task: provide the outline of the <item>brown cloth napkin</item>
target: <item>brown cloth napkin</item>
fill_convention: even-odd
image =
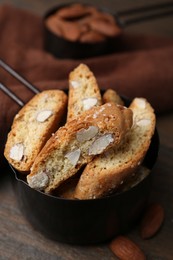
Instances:
[[[110,55],[82,60],[63,60],[57,59],[43,50],[43,40],[42,19],[34,14],[3,4],[0,8],[0,36],[1,40],[0,47],[0,57],[41,90],[52,88],[68,88],[68,75],[78,64],[82,62],[88,65],[94,73],[98,81],[100,87],[107,88],[114,88],[120,93],[131,98],[136,97],[144,97],[149,100],[157,112],[163,112],[173,109],[173,39],[156,38],[147,36],[136,36],[124,35],[121,42],[122,46],[121,51]],[[19,106],[12,101],[4,93],[0,92],[0,104],[1,108],[0,121],[0,138],[1,142],[0,155],[3,155],[4,143],[5,139],[15,113],[19,110]],[[0,69],[0,82],[4,83],[25,101],[29,100],[33,94],[26,89],[7,73]]]

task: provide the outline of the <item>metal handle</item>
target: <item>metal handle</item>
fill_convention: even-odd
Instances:
[[[0,67],[1,67],[5,70],[11,75],[23,84],[34,93],[36,94],[40,92],[36,87],[23,77],[20,75],[6,63],[1,59],[0,60]]]
[[[134,8],[129,10],[125,10],[119,11],[115,14],[115,16],[120,27],[125,27],[129,25],[145,21],[159,18],[164,17],[169,15],[173,15],[173,2],[168,2],[166,3],[158,4],[140,7],[138,8]]]

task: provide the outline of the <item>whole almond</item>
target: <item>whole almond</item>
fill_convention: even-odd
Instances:
[[[110,244],[110,248],[112,251],[119,259],[124,260],[146,260],[146,257],[141,249],[132,241],[128,238],[124,236],[119,236],[113,240],[112,241]]]
[[[152,237],[158,232],[162,225],[164,220],[164,210],[162,206],[156,203],[152,203],[147,209],[145,213],[141,222],[140,229],[140,235],[143,239],[147,239]]]
[[[83,43],[92,43],[101,42],[107,39],[106,38],[106,37],[100,33],[93,31],[89,31],[85,33],[83,33],[80,37],[80,41]]]
[[[60,27],[61,27],[59,24],[57,19],[56,16],[52,15],[53,16],[48,17],[45,22],[46,25],[48,29],[56,35],[61,36],[62,36],[62,31]]]
[[[79,39],[81,32],[79,26],[76,22],[70,22],[62,20],[57,18],[57,23],[62,33],[62,36],[66,39],[70,41],[77,41]]]
[[[89,25],[93,31],[96,31],[104,35],[109,37],[113,37],[119,35],[121,32],[121,30],[116,24],[100,18],[95,18],[90,21]]]
[[[100,11],[95,7],[90,5],[86,6],[88,5],[85,6],[87,13],[88,11],[88,14],[92,16],[96,16],[100,14]]]
[[[77,3],[79,4],[73,4],[67,7],[61,8],[57,13],[58,16],[64,19],[76,19],[80,17],[85,16],[87,13],[88,15],[88,10],[86,9],[84,5]]]

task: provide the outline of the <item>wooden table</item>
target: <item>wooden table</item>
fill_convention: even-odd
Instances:
[[[86,260],[97,260],[117,259],[110,250],[106,244],[91,246],[73,246],[52,241],[47,239],[35,231],[26,220],[19,209],[16,197],[12,187],[10,174],[7,169],[6,173],[1,171],[0,192],[0,259],[3,260],[9,259],[14,260],[34,259],[35,260],[71,260],[75,259]],[[158,161],[154,169],[154,183],[150,201],[152,201],[161,203],[165,210],[165,221],[163,226],[159,233],[152,239],[143,241],[139,236],[137,227],[129,233],[127,235],[141,247],[147,256],[149,260],[173,260],[173,113],[168,113],[157,117],[157,125],[160,137],[160,149]],[[136,32],[142,29],[145,32],[154,32],[158,34],[173,36],[173,26],[167,26],[170,25],[171,18],[165,18],[164,22],[158,22],[148,23],[144,25],[137,25],[128,30]],[[55,0],[51,1],[38,1],[32,0],[28,1],[14,0],[9,1],[17,6],[20,6],[42,13],[49,7],[59,2]],[[116,2],[119,9],[125,4],[128,8],[130,1],[125,0],[120,3],[120,1],[95,1],[98,5],[108,3],[109,6],[115,9],[115,2]],[[139,1],[132,1],[131,5],[135,5]],[[144,3],[152,1],[140,1]],[[6,2],[0,0],[0,3]]]

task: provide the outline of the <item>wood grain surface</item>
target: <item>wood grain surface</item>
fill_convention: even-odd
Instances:
[[[23,260],[27,259],[42,260],[93,260],[109,260],[117,259],[110,250],[107,243],[93,246],[74,246],[60,243],[49,240],[33,229],[22,214],[18,206],[17,199],[12,185],[13,181],[10,170],[4,171],[1,168],[0,185],[0,260]],[[173,260],[173,112],[158,116],[157,121],[157,126],[160,137],[160,150],[157,163],[153,170],[154,172],[154,179],[152,192],[150,201],[158,202],[164,207],[165,213],[165,219],[164,224],[160,231],[156,236],[149,240],[142,240],[139,235],[137,226],[130,232],[126,235],[140,246],[149,260]],[[173,37],[173,17],[157,20],[136,25],[128,29],[131,32],[141,32],[153,34],[158,34]],[[19,7],[26,8],[41,15],[45,12],[46,9],[59,3],[61,1],[53,0],[49,1],[45,0],[40,1],[30,0],[14,0],[2,1],[0,0],[0,4],[5,3],[9,3]],[[139,1],[135,0],[109,1],[101,1],[86,1],[89,3],[94,3],[97,5],[105,5],[112,8],[113,10],[138,6],[144,3],[154,3],[162,1]],[[66,3],[71,1],[62,1]]]

